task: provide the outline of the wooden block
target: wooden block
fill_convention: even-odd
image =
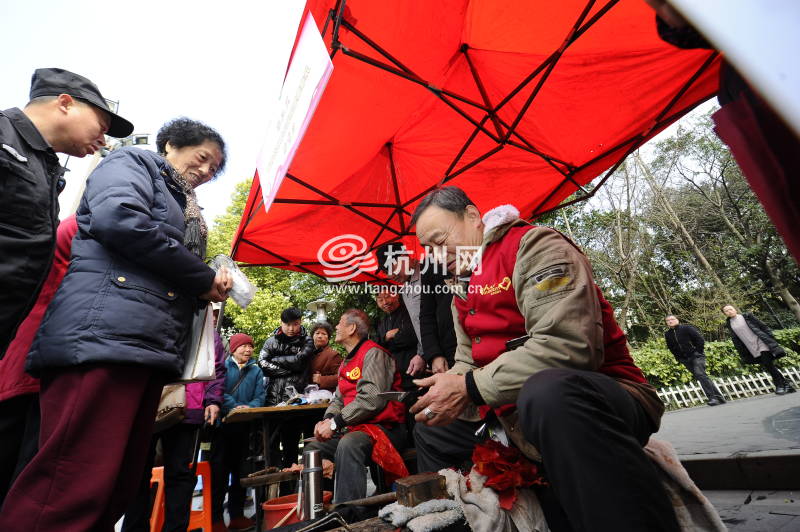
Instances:
[[[423,473],[403,478],[396,481],[397,487],[397,499],[400,504],[408,507],[412,507],[428,500],[436,499],[449,498],[446,489],[446,483],[445,478],[437,473]]]

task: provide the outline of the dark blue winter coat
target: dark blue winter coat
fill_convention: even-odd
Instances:
[[[223,399],[222,414],[225,415],[237,405],[246,405],[250,407],[263,407],[265,402],[265,393],[264,378],[261,370],[255,360],[251,358],[244,367],[240,370],[237,363],[229,356],[226,361],[225,389]],[[243,376],[241,384],[233,391],[242,374]]]
[[[162,370],[170,377],[176,376],[184,367],[183,353],[194,307],[198,304],[197,297],[211,288],[215,274],[206,264],[183,245],[185,195],[169,176],[166,159],[154,153],[135,148],[124,148],[110,154],[90,175],[77,214],[78,232],[73,241],[71,262],[67,273],[46,314],[28,357],[26,369],[35,375],[46,369],[93,363],[136,364]]]

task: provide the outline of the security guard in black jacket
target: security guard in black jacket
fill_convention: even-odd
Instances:
[[[111,111],[96,85],[82,76],[56,67],[35,70],[32,78],[29,102],[23,110],[12,108],[0,112],[0,359],[13,338],[19,325],[33,306],[52,262],[58,218],[58,195],[64,187],[64,170],[59,163],[57,151],[81,158],[94,153],[105,145],[104,136],[125,137],[132,133],[134,125]]]

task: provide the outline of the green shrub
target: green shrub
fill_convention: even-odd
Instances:
[[[693,378],[690,372],[672,356],[671,352],[667,349],[665,341],[662,339],[652,340],[633,350],[632,355],[635,361],[645,374],[651,384],[657,388],[681,385],[691,382]],[[705,350],[708,375],[712,377],[727,377],[758,372],[761,368],[751,365],[743,365],[735,348],[730,340],[705,343]],[[800,366],[800,328],[774,330],[775,337],[786,351],[787,356],[779,360],[777,365],[781,367]]]

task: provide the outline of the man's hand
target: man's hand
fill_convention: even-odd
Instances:
[[[426,364],[424,359],[417,353],[410,361],[406,373],[409,375],[416,375],[422,371],[426,368]]]
[[[247,409],[251,408],[250,406],[245,404],[240,404],[242,405],[237,405],[231,410],[236,410]]]
[[[399,328],[395,328],[388,331],[385,335],[385,341],[389,341],[393,339],[399,331]]]
[[[213,404],[209,405],[205,408],[204,415],[205,422],[210,425],[214,425],[219,415],[220,410],[219,406]]]
[[[449,369],[448,364],[446,358],[442,356],[438,356],[433,359],[431,363],[431,370],[433,374],[441,373],[445,373]]]
[[[446,425],[455,420],[464,410],[470,402],[466,387],[464,376],[444,373],[439,373],[427,378],[414,380],[414,384],[420,387],[429,387],[428,392],[424,395],[411,407],[410,411],[415,414],[416,421],[430,426]],[[427,416],[426,412],[431,412]]]
[[[334,469],[335,471],[335,465],[332,461],[325,459],[322,460],[323,477],[333,479]]]
[[[226,268],[221,267],[217,272],[211,287],[207,292],[199,296],[202,299],[214,302],[221,302],[226,300],[232,287],[232,278]]]
[[[315,438],[319,441],[328,441],[334,436],[334,432],[330,429],[331,420],[330,418],[321,421],[316,424],[314,431]]]
[[[312,383],[319,384],[321,375],[319,372],[315,372],[312,376]]]

